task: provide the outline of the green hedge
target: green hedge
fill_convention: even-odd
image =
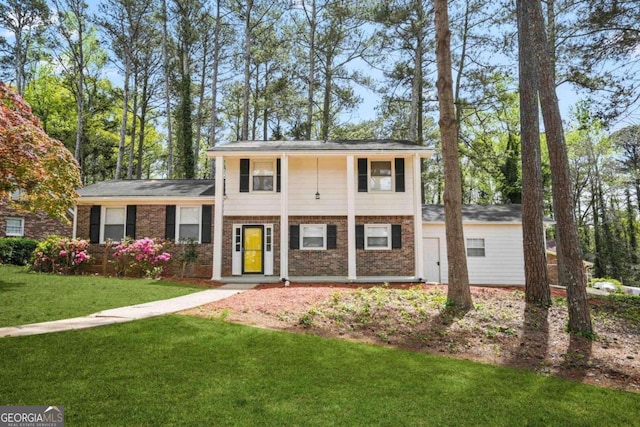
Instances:
[[[29,263],[33,252],[37,245],[37,241],[29,238],[13,237],[7,238],[0,238],[0,263],[18,265],[23,266]]]

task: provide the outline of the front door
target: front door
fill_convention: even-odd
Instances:
[[[263,238],[264,226],[243,226],[243,273],[250,273],[263,274]]]

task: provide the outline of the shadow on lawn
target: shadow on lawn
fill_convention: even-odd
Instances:
[[[0,292],[8,292],[17,289],[26,285],[26,283],[20,282],[7,282],[0,280]]]

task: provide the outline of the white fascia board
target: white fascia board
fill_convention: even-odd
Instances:
[[[214,196],[202,197],[125,197],[127,196],[117,197],[109,196],[111,197],[82,197],[77,200],[76,205],[94,205],[98,204],[103,205],[121,205],[125,204],[148,205],[156,205],[179,204],[179,205],[192,204],[198,205],[203,204],[213,204],[215,200]]]

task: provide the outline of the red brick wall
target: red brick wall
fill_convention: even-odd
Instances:
[[[358,277],[375,276],[415,276],[415,270],[414,223],[412,216],[358,216],[356,219],[356,224],[401,224],[402,247],[400,249],[380,250],[368,250],[360,249],[356,250],[356,269]]]
[[[68,222],[57,219],[51,218],[45,213],[34,213],[15,210],[4,203],[0,203],[0,237],[6,237],[6,218],[24,218],[24,237],[42,241],[50,235],[55,234],[65,237],[71,237],[72,233],[71,217]]]
[[[164,238],[165,232],[165,205],[137,205],[136,214],[136,238],[148,237],[153,239]],[[185,276],[208,278],[212,278],[213,243],[199,244],[197,249],[198,258],[195,264],[186,268]],[[92,206],[78,206],[77,223],[77,238],[89,240],[90,210]],[[167,275],[179,276],[181,272],[181,263],[176,259],[184,247],[180,245],[172,245],[167,251],[172,254],[172,260],[166,272]],[[95,260],[93,270],[102,274],[105,248],[105,244],[91,244],[89,251]],[[111,274],[114,269],[107,263],[107,272]],[[213,237],[213,221],[212,219],[211,233]]]
[[[274,276],[280,276],[280,216],[226,216],[223,221],[222,276],[227,277],[232,276],[232,263],[233,227],[234,224],[249,225],[254,225],[273,224],[273,241],[274,263]]]
[[[348,273],[348,266],[347,217],[321,216],[299,216],[289,218],[289,225],[312,224],[332,224],[337,226],[337,242],[336,249],[320,250],[312,250],[288,249],[289,269],[289,275],[293,277],[298,276],[336,276],[347,277]],[[288,247],[288,241],[285,246]]]

